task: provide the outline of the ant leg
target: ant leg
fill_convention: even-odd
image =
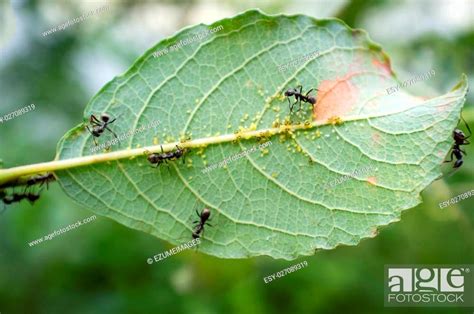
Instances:
[[[290,113],[292,109],[290,99],[289,101],[289,96],[287,99],[289,104],[289,107]]]
[[[199,218],[201,218],[201,214],[199,213],[197,209],[196,208],[196,213]]]
[[[461,152],[465,154],[464,155],[468,156],[467,155],[467,154],[464,150],[460,149]]]
[[[308,96],[310,92],[314,90],[315,89],[311,89],[304,95],[307,96]]]
[[[469,137],[468,135],[465,139],[469,138],[472,134],[471,130],[470,130],[469,126],[465,120],[464,119],[462,115],[461,114],[461,118],[465,124],[467,129],[469,132]]]
[[[298,111],[297,109],[298,113],[301,109],[301,100],[300,98],[297,102],[297,103],[299,106]]]
[[[454,151],[452,151],[450,157],[451,158],[449,161],[447,160],[444,162],[450,162],[454,159],[453,158]]]
[[[92,134],[92,131],[88,128],[90,127],[86,125],[87,130]]]
[[[297,88],[299,87],[299,94],[303,93],[302,92],[302,85],[298,85]]]
[[[160,145],[162,153],[163,155],[164,153],[164,149],[163,151],[162,145]]]
[[[116,118],[114,118],[114,119],[106,123],[109,124],[110,124],[114,122],[115,120],[116,122]]]
[[[214,226],[206,222],[205,224],[211,227],[212,227]]]
[[[116,139],[118,139],[117,135],[110,129],[106,126],[104,127],[113,134]]]
[[[290,111],[290,113],[293,112],[294,105],[295,106],[298,102],[298,100],[296,100],[292,105]]]
[[[450,151],[451,153],[451,158],[452,159],[448,160],[443,161],[446,163],[447,162],[451,162],[453,158],[453,153],[454,153],[453,149],[454,145],[453,145],[448,152],[448,155]]]
[[[93,123],[95,122],[96,124],[101,125],[102,125],[102,122],[98,119],[92,114],[91,114],[90,118],[90,122]]]

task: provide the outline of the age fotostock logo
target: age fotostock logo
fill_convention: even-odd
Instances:
[[[384,305],[396,307],[401,306],[408,306],[412,307],[417,306],[464,306],[468,307],[474,305],[474,278],[472,272],[474,265],[385,265],[385,296]]]

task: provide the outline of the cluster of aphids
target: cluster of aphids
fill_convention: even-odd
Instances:
[[[32,177],[27,180],[25,190],[24,188],[23,192],[18,193],[14,191],[8,193],[4,190],[0,190],[0,198],[4,205],[4,210],[7,204],[8,205],[21,202],[23,200],[27,200],[32,204],[39,199],[40,195],[40,191],[36,193],[32,192],[35,185],[39,185],[40,190],[44,183],[48,189],[50,182],[56,179],[52,173],[48,173],[43,175],[37,175]]]

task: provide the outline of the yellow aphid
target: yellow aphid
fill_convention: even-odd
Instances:
[[[154,145],[158,145],[159,142],[157,137],[154,137],[153,139],[153,143]]]
[[[233,125],[229,124],[227,125],[227,129],[229,129],[233,127],[231,126]]]
[[[273,178],[275,178],[279,175],[278,174],[277,172],[273,172],[272,175]]]
[[[335,116],[328,118],[328,123],[332,124],[333,125],[339,125],[343,123],[343,120],[339,117]]]
[[[140,148],[142,146],[140,144],[136,144],[136,148]]]
[[[246,113],[243,118],[246,120],[249,118],[249,115],[250,114]]]
[[[193,178],[191,175],[188,179],[188,180],[192,180]]]
[[[272,110],[276,112],[279,112],[280,111],[280,107],[276,106],[277,107],[273,107]]]
[[[319,138],[321,136],[321,132],[318,130],[316,130],[315,135],[315,136]]]
[[[190,109],[185,112],[189,114],[192,112],[192,111]]]
[[[252,131],[257,129],[257,125],[254,123],[253,123],[249,126],[249,130],[251,130]]]

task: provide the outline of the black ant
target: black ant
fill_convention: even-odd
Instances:
[[[46,187],[48,190],[49,186],[49,182],[56,180],[53,174],[54,173],[46,173],[48,174],[34,176],[28,179],[26,183],[27,187],[40,183],[39,187],[46,183]]]
[[[162,153],[161,154],[157,153],[152,153],[147,156],[147,160],[152,164],[156,164],[156,168],[157,167],[163,162],[167,163],[167,160],[174,160],[178,159],[183,156],[186,152],[186,149],[180,148],[177,144],[176,146],[176,150],[171,152],[166,152],[166,154],[163,150],[163,148],[161,145],[161,149]],[[185,162],[184,157],[183,159],[183,165]]]
[[[29,192],[27,193],[14,193],[10,195],[8,195],[3,191],[1,191],[0,194],[2,200],[5,206],[13,203],[23,201],[21,200],[26,199],[32,204],[39,199],[40,195]]]
[[[310,89],[304,96],[302,93],[302,86],[298,84],[297,88],[290,88],[283,94],[287,97],[289,105],[290,113],[292,112],[293,108],[296,103],[299,103],[299,107],[298,111],[302,110],[301,109],[301,101],[305,102],[306,103],[310,103],[313,107],[316,102],[316,97],[310,96],[308,96],[311,91],[316,90],[314,89]],[[293,96],[295,97],[296,100],[292,105],[289,99],[292,95]],[[298,90],[298,86],[299,88],[299,93]]]
[[[92,113],[89,120],[89,121],[92,127],[92,130],[86,125],[87,130],[94,136],[92,137],[100,137],[101,135],[104,131],[106,129],[112,133],[116,139],[118,139],[117,135],[110,129],[109,130],[108,125],[113,123],[116,119],[110,120],[110,116],[106,114],[102,114],[100,117],[101,120],[97,119]],[[98,145],[95,138],[93,138],[96,146]]]
[[[196,209],[196,213],[200,219],[200,221],[195,221],[192,223],[197,224],[192,234],[193,239],[201,238],[200,237],[201,234],[204,230],[204,226],[207,225],[211,227],[213,226],[206,222],[208,219],[210,222],[209,218],[211,214],[210,210],[206,208],[205,207],[201,213],[199,213]]]
[[[452,146],[450,150],[451,152],[450,156],[450,160],[446,160],[443,162],[451,162],[453,159],[453,154],[456,159],[453,168],[460,168],[463,163],[463,154],[467,156],[466,152],[459,147],[462,145],[468,145],[471,143],[467,140],[472,134],[470,128],[466,121],[461,117],[465,124],[467,129],[469,132],[469,136],[466,137],[466,136],[463,131],[459,129],[455,129],[453,132],[453,138],[455,142]]]

